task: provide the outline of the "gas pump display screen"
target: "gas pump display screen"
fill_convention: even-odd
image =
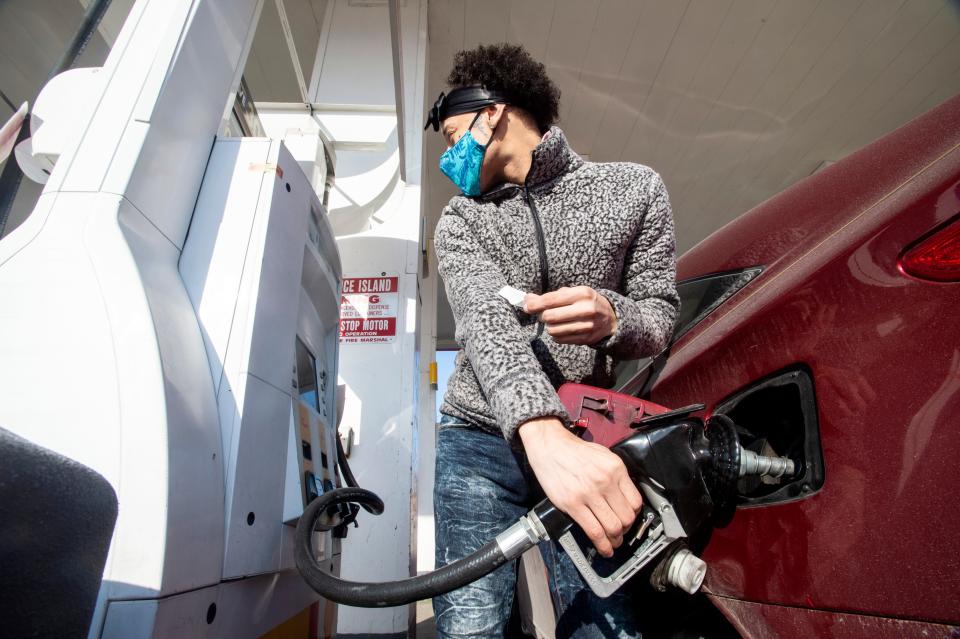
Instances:
[[[297,337],[296,342],[296,358],[297,380],[298,390],[300,398],[315,409],[319,411],[319,404],[318,400],[316,364],[314,357],[301,340]]]

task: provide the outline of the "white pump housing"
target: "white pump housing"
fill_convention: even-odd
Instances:
[[[14,151],[17,161],[25,176],[37,183],[45,184],[52,172],[58,158],[68,146],[73,143],[89,119],[98,98],[103,90],[99,67],[72,69],[56,75],[43,88],[30,114],[30,137],[17,144]]]

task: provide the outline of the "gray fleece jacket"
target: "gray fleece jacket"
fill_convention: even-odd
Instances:
[[[571,150],[562,131],[554,126],[533,152],[532,165],[524,185],[504,184],[476,198],[454,197],[444,211],[434,234],[439,266],[456,323],[456,338],[461,347],[440,411],[474,423],[491,432],[500,432],[512,443],[517,427],[529,419],[550,415],[570,420],[555,391],[566,380],[610,388],[616,362],[655,354],[668,343],[679,304],[675,283],[675,250],[674,227],[667,192],[658,174],[646,166],[629,163],[588,163]],[[541,327],[537,319],[513,307],[497,293],[506,284],[534,294],[579,285],[591,286],[609,300],[618,317],[617,331],[594,346],[557,344]]]

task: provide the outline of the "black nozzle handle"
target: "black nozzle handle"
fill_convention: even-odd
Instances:
[[[574,524],[573,520],[565,513],[561,511],[548,500],[550,499],[544,499],[534,507],[533,512],[539,520],[542,525],[547,536],[553,540],[558,540],[563,534],[571,529]]]

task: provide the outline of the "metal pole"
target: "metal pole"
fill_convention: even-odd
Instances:
[[[2,99],[15,114],[18,109],[14,104],[2,90],[0,90],[0,99]]]
[[[307,104],[311,102],[302,69],[288,17],[285,9],[284,0],[275,0],[275,4],[279,15],[281,26],[291,59],[300,92],[302,101]]]
[[[393,67],[397,125],[400,176],[401,180],[406,181],[405,131],[405,123],[403,103],[404,96],[403,79],[402,46],[402,29],[399,0],[389,0],[388,4],[389,8],[390,31],[393,60]]]
[[[88,7],[81,23],[72,40],[57,64],[48,76],[47,81],[73,66],[82,54],[111,3],[111,0],[94,0]],[[0,239],[4,234],[5,227],[22,179],[22,172],[12,151],[0,175]],[[29,136],[30,126],[30,113],[24,119],[16,143],[18,144]]]

